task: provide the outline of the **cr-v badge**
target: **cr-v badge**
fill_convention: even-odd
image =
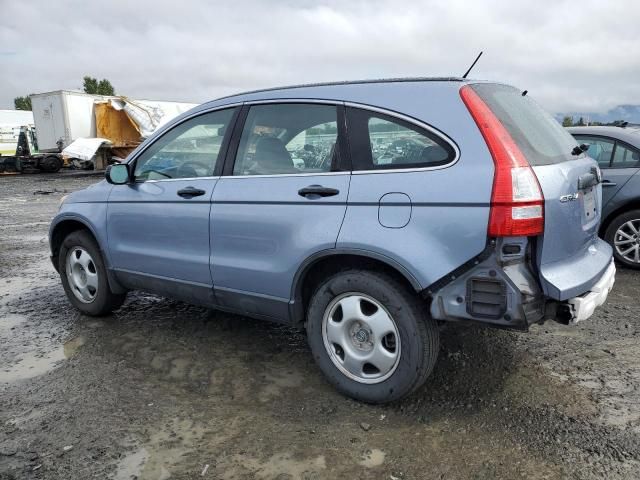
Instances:
[[[559,200],[560,200],[561,203],[564,203],[577,200],[579,197],[579,193],[575,193],[561,196]]]

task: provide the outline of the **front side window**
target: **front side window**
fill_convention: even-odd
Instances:
[[[613,157],[612,166],[614,168],[630,168],[637,167],[640,162],[640,156],[638,150],[633,149],[624,145],[619,142],[617,142]]]
[[[399,119],[369,111],[355,108],[350,108],[348,112],[351,153],[355,170],[365,170],[407,168],[419,168],[439,166],[449,163],[454,159],[455,153],[452,147],[443,140],[432,133]]]
[[[614,148],[615,142],[614,140],[596,137],[580,135],[576,135],[576,140],[580,143],[589,145],[589,149],[587,151],[587,155],[596,160],[601,168],[609,168]]]
[[[191,178],[211,176],[219,156],[224,136],[233,116],[234,109],[225,109],[198,116],[188,120],[168,131],[159,138],[145,151],[137,158],[134,174],[136,181]]]
[[[309,173],[318,173],[331,171],[336,166],[338,136],[337,107],[332,105],[306,104],[270,104],[251,106],[246,119],[233,168],[233,174],[237,176]]]

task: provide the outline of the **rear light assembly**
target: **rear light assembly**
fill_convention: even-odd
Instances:
[[[494,162],[495,169],[491,201],[488,235],[492,237],[534,236],[542,234],[544,230],[544,198],[538,180],[527,160],[507,130],[483,100],[470,86],[461,87],[460,94],[462,99],[479,128],[485,140]]]

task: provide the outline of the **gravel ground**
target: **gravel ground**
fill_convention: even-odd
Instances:
[[[340,396],[325,382],[313,362],[303,334],[292,329],[229,315],[142,293],[132,293],[123,307],[111,316],[97,320],[78,314],[69,304],[48,257],[47,228],[62,195],[95,182],[100,177],[59,175],[0,176],[0,479],[270,479],[353,479],[640,478],[640,354],[638,317],[640,273],[621,269],[608,303],[588,321],[574,328],[551,323],[533,327],[528,334],[476,327],[448,326],[442,333],[442,348],[435,372],[424,387],[405,401],[384,407],[368,406]]]

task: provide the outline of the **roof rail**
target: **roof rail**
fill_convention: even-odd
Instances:
[[[243,95],[281,90],[327,86],[335,86],[355,84],[388,83],[413,82],[465,82],[466,79],[459,77],[407,77],[405,78],[371,79],[365,80],[355,80],[341,81],[300,84],[259,89],[227,95],[216,99],[217,100],[225,99]]]

